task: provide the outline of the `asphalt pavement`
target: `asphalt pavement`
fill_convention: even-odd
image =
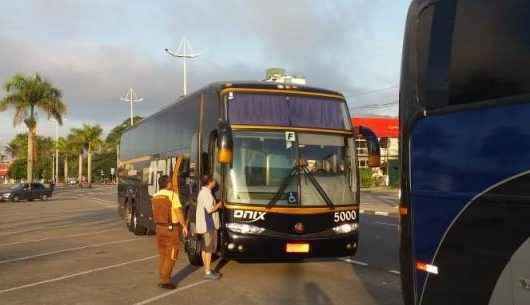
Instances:
[[[219,261],[215,263],[224,277],[218,281],[203,280],[201,270],[191,267],[184,256],[180,256],[174,269],[173,280],[178,286],[177,290],[167,291],[157,287],[158,276],[157,271],[158,259],[153,236],[135,236],[128,232],[117,213],[115,186],[96,186],[90,189],[80,189],[73,187],[59,188],[52,200],[27,202],[0,202],[0,304],[16,304],[214,304],[218,305],[227,304],[313,304],[317,305],[346,304],[375,304],[402,305],[398,260],[398,218],[363,214],[361,220],[361,236],[359,253],[352,259],[343,259],[294,263],[242,263],[234,261]]]

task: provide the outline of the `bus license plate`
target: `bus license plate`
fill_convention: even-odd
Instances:
[[[310,245],[307,243],[287,243],[286,246],[286,252],[289,253],[309,253]]]

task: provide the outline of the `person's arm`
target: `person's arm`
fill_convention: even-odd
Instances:
[[[182,208],[175,208],[174,211],[177,218],[178,223],[180,223],[184,228],[187,224]]]
[[[182,225],[183,235],[186,237],[188,233],[186,217],[185,216],[177,194],[173,193],[171,197],[172,206],[171,207],[175,216],[177,217],[177,222],[181,224]]]
[[[207,209],[208,213],[211,214],[217,211],[223,207],[223,205],[222,201],[218,201],[214,206],[213,202],[215,202],[215,198],[212,197],[212,205],[211,203],[210,208]]]

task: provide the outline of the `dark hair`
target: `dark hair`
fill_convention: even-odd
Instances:
[[[206,186],[214,180],[212,176],[210,175],[203,175],[201,178],[201,186]]]
[[[159,189],[165,189],[169,183],[169,176],[167,175],[163,175],[159,177],[158,181]]]

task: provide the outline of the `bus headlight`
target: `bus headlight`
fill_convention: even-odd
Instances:
[[[356,223],[344,223],[344,224],[334,227],[333,226],[333,231],[338,234],[345,234],[350,233],[357,230],[358,226],[358,224]]]
[[[236,233],[249,234],[258,234],[262,233],[266,229],[252,225],[247,224],[235,223],[227,223],[226,226],[229,230]]]

